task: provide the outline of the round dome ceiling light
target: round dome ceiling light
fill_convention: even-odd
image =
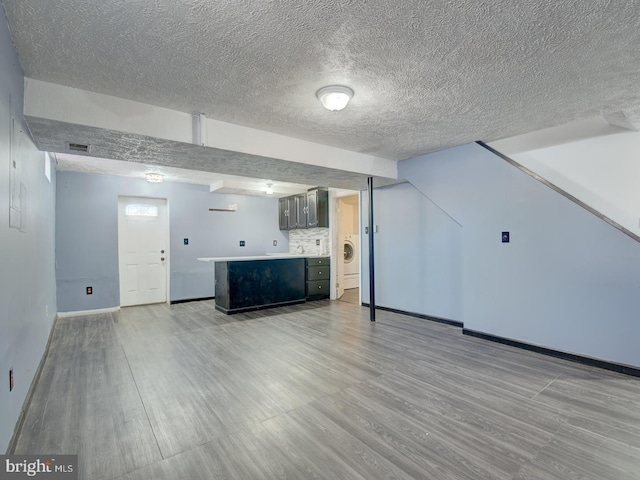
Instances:
[[[354,94],[353,90],[344,86],[333,85],[324,87],[318,90],[316,94],[317,97],[325,108],[331,111],[338,111],[344,109],[352,98]]]

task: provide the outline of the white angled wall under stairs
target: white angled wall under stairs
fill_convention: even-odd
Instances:
[[[602,117],[597,117],[489,143],[491,147],[522,165],[635,234],[640,236],[640,132],[625,129],[611,125]]]

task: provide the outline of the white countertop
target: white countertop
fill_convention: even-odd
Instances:
[[[329,257],[329,255],[309,254],[271,253],[270,253],[269,254],[252,256],[230,257],[201,257],[196,259],[200,261],[211,262],[240,261],[261,260],[296,258],[320,258]]]

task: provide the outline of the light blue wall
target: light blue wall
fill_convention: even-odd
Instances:
[[[58,172],[56,223],[58,309],[62,312],[80,311],[116,307],[120,304],[119,295],[117,212],[118,196],[133,196],[167,198],[169,207],[170,227],[170,301],[214,296],[213,264],[197,261],[198,257],[250,255],[289,251],[287,234],[278,230],[278,199],[210,193],[207,186],[168,182],[154,185],[141,179],[71,172]],[[238,204],[237,213],[209,212],[209,208],[226,208],[230,204]],[[85,295],[86,286],[93,286],[93,295]],[[239,240],[245,240],[247,246],[239,247]],[[183,238],[189,238],[189,246],[183,244]],[[273,239],[278,241],[277,248],[272,245]]]
[[[598,218],[476,144],[471,144],[399,162],[399,176],[408,180],[461,225],[461,244],[440,244],[440,255],[445,258],[459,256],[462,288],[461,317],[466,328],[541,346],[629,365],[640,366],[640,293],[640,245]],[[405,249],[415,250],[432,241],[428,233],[407,238],[404,234],[395,235],[396,245],[408,244],[394,255],[387,255],[378,259],[382,271],[395,261]],[[445,262],[436,269],[421,267],[413,274],[433,279],[451,275]],[[384,285],[386,291],[377,294],[383,298],[405,295],[406,282]],[[389,225],[380,227],[392,232],[400,230],[406,219],[388,216]],[[510,231],[510,244],[501,243],[501,231]],[[421,313],[437,314],[430,310]]]
[[[374,239],[376,290],[376,305],[453,320],[462,321],[461,240],[462,230],[460,226],[410,184],[404,184],[374,189],[374,217],[378,230]],[[361,230],[362,248],[361,264],[362,280],[362,297],[364,302],[369,303],[369,254],[368,235],[364,234],[364,226],[368,224],[368,197],[365,191],[361,199],[363,225]]]
[[[0,249],[2,253],[0,259],[0,452],[6,451],[17,422],[29,388],[44,351],[56,312],[54,261],[54,231],[55,171],[51,183],[45,177],[44,154],[36,149],[26,133],[22,136],[21,148],[20,179],[26,188],[27,195],[22,204],[27,226],[24,232],[9,228],[9,195],[10,175],[9,154],[10,96],[12,114],[20,124],[23,131],[28,132],[22,120],[23,102],[23,76],[9,33],[4,16],[0,15]],[[12,366],[14,370],[15,386],[13,391],[9,392],[8,372]]]

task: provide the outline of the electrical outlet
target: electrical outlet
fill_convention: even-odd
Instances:
[[[14,386],[14,380],[13,367],[11,367],[9,371],[9,384],[10,392],[13,390]]]
[[[92,292],[92,288],[93,287],[89,286],[87,287],[86,288],[86,294],[88,295],[92,295],[93,291]]]
[[[320,244],[320,239],[316,239],[316,246],[319,246]]]
[[[45,314],[48,318],[49,313],[48,306],[45,306]]]
[[[246,241],[242,240],[240,241],[239,242],[239,246],[241,247],[245,247],[245,242]]]
[[[188,238],[184,238],[183,243],[185,245],[189,245],[189,240]]]
[[[502,243],[509,243],[510,241],[510,233],[508,232],[502,232]]]
[[[273,240],[273,246],[277,246],[277,240]]]

